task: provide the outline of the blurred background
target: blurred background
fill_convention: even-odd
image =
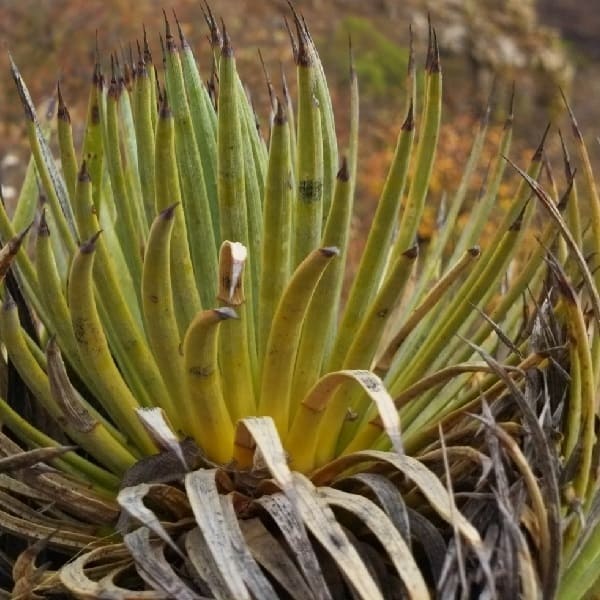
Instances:
[[[434,0],[295,0],[295,5],[304,15],[318,47],[330,82],[341,148],[346,144],[348,113],[348,39],[351,35],[361,92],[361,144],[355,232],[357,240],[377,201],[402,119],[409,23],[415,33],[418,64],[424,64],[428,9],[438,33],[445,81],[443,126],[431,194],[433,201],[454,190],[468,154],[473,132],[487,102],[493,80],[496,84],[492,102],[492,132],[484,163],[494,155],[513,81],[516,86],[514,160],[524,164],[550,119],[555,129],[567,126],[559,89],[563,89],[570,99],[596,159],[600,111],[600,13],[596,0]],[[105,62],[111,51],[126,52],[142,35],[142,24],[146,25],[156,64],[161,64],[158,34],[163,28],[162,8],[175,11],[200,63],[202,76],[209,78],[211,65],[207,33],[200,0],[178,0],[172,4],[153,0],[0,0],[0,170],[7,200],[17,188],[27,154],[22,111],[8,70],[7,51],[11,52],[28,85],[34,99],[40,106],[54,95],[58,78],[77,133],[83,125],[96,37]],[[283,17],[290,16],[286,0],[211,0],[213,12],[224,19],[234,44],[240,73],[250,90],[259,117],[264,125],[268,111],[266,87],[258,55],[259,48],[277,89],[281,64],[294,90],[294,67]],[[435,220],[435,201],[428,220],[420,233],[426,239]],[[485,169],[483,164],[479,178],[472,184],[472,196],[476,197]],[[550,158],[559,146],[554,134],[549,147]],[[512,183],[509,177],[501,193],[509,198]]]

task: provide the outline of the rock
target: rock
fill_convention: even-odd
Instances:
[[[534,0],[441,0],[431,6],[431,19],[435,25],[442,53],[463,54],[470,59],[477,68],[503,73],[519,70],[536,70],[541,77],[548,79],[559,85],[568,87],[573,75],[573,66],[563,47],[560,36],[554,29],[539,24]],[[412,19],[418,36],[427,36],[426,2],[411,0]]]

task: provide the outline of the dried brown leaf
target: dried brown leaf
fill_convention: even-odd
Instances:
[[[382,510],[371,501],[357,494],[352,494],[331,488],[319,488],[318,493],[331,506],[336,506],[352,513],[370,529],[382,545],[400,577],[404,583],[409,597],[413,599],[428,599],[430,596],[422,574],[413,556],[409,547]]]
[[[42,518],[37,523],[30,520],[12,515],[0,509],[0,530],[13,534],[22,538],[34,541],[50,539],[49,543],[54,547],[60,548],[71,551],[76,550],[80,550],[100,540],[95,536],[84,533],[76,529],[71,528],[70,524],[64,525],[58,530],[55,522],[51,521],[45,523]]]
[[[36,588],[44,573],[46,568],[45,566],[36,567],[36,561],[40,553],[44,550],[48,542],[47,538],[38,541],[22,552],[20,554],[15,561],[12,572],[14,584],[11,597],[15,599],[21,598],[24,600],[36,600],[43,597],[36,593]]]
[[[110,600],[166,600],[170,597],[162,592],[154,591],[128,590],[115,584],[114,579],[130,566],[128,564],[122,565],[122,559],[129,553],[122,543],[105,546],[82,555],[63,567],[60,572],[61,582],[75,597],[87,600],[96,600],[100,598]],[[104,567],[103,571],[109,570],[99,580],[90,579],[91,572],[87,567],[101,560],[108,560],[108,567]]]
[[[146,527],[141,527],[124,536],[123,540],[135,562],[139,574],[153,589],[160,590],[179,600],[201,600],[201,596],[188,587],[175,571],[164,556],[164,546],[162,542],[150,540],[150,530]]]
[[[410,524],[406,505],[400,492],[394,484],[387,478],[381,475],[374,473],[360,473],[339,482],[339,484],[343,484],[347,482],[357,482],[368,487],[374,494],[379,504],[395,527],[400,533],[405,541],[410,546],[411,542],[410,537]]]
[[[141,484],[125,488],[120,491],[118,495],[117,500],[121,507],[131,516],[147,527],[174,550],[178,554],[183,557],[182,553],[178,547],[173,541],[156,515],[154,511],[145,506],[144,502],[144,498],[150,494],[151,488],[158,484]]]
[[[311,478],[313,482],[318,485],[323,482],[331,481],[335,476],[349,468],[363,462],[381,462],[390,464],[401,472],[413,482],[438,514],[449,523],[455,521],[463,537],[475,548],[480,548],[482,543],[478,532],[460,512],[453,514],[450,498],[447,492],[436,475],[415,458],[395,453],[371,450],[359,452],[339,458],[314,473]]]
[[[262,460],[281,488],[285,490],[290,490],[292,483],[291,473],[287,463],[287,458],[273,420],[269,417],[249,417],[238,421],[238,429],[245,430],[253,439],[260,452],[260,460]]]
[[[317,557],[308,537],[307,533],[297,511],[287,497],[283,494],[272,494],[258,499],[257,503],[264,508],[277,525],[294,555],[314,598],[318,600],[331,600],[331,595],[326,583]]]
[[[255,518],[241,520],[239,523],[246,542],[255,559],[285,590],[293,600],[304,600],[312,596],[311,592],[298,570],[295,564],[279,541],[269,532],[260,519]]]
[[[55,504],[66,512],[87,522],[102,525],[116,521],[119,513],[119,508],[112,498],[102,496],[86,485],[74,479],[63,473],[47,468],[36,467],[23,472],[23,480],[47,495]]]
[[[66,452],[74,450],[76,446],[60,446],[56,447],[52,447],[35,449],[21,452],[17,454],[0,459],[0,472],[12,471],[26,468],[37,464],[41,462],[48,462],[60,456]]]
[[[184,470],[189,471],[195,464],[191,464],[183,449],[180,441],[164,410],[158,406],[152,408],[141,408],[136,410],[136,414],[153,440],[159,448],[172,453],[179,459]]]
[[[244,580],[242,566],[233,548],[228,524],[222,506],[215,479],[217,471],[212,469],[205,469],[188,473],[185,478],[185,488],[198,526],[197,533],[190,532],[186,539],[186,549],[195,566],[199,561],[193,560],[189,547],[194,545],[194,540],[201,537],[211,557],[214,569],[214,575],[224,587],[220,586],[216,590],[211,585],[211,590],[217,598],[236,598],[236,600],[250,600],[251,597]]]
[[[307,527],[332,558],[359,598],[366,600],[384,600],[381,592],[354,547],[349,541],[330,508],[319,498],[319,493],[308,479],[299,473],[293,473],[294,485],[297,494],[298,506],[303,520]]]
[[[544,475],[540,480],[540,491],[543,499],[541,505],[536,501],[538,518],[545,520],[540,524],[544,531],[545,537],[540,548],[540,559],[542,566],[542,585],[544,597],[553,597],[557,588],[560,569],[560,555],[555,549],[561,547],[561,525],[558,480],[552,448],[540,424],[531,402],[525,396],[509,375],[504,367],[484,350],[467,340],[467,342],[488,364],[509,389],[521,413],[522,418],[529,432],[540,470]],[[505,448],[514,450],[512,457],[517,463],[523,475],[533,477],[529,461],[516,452],[522,453],[512,438],[504,440],[499,432],[501,442],[508,444]],[[535,477],[526,481],[529,491],[533,491],[536,496],[537,481]]]
[[[251,553],[245,540],[241,530],[233,503],[232,495],[221,496],[221,504],[225,521],[231,542],[232,549],[236,555],[242,574],[242,576],[252,596],[266,600],[277,600],[277,595],[271,584],[264,575]]]

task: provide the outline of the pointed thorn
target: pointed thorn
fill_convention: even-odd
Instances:
[[[24,239],[29,231],[32,227],[35,221],[33,221],[28,225],[18,234],[9,243],[11,247],[11,253],[16,253],[20,247]]]
[[[568,181],[574,175],[568,150],[564,137],[560,128],[558,131],[560,140],[563,157],[563,163],[565,172],[565,176]]]
[[[414,122],[414,110],[413,101],[411,97],[408,111],[405,120],[402,125],[401,129],[404,131],[413,131],[415,123]]]
[[[511,93],[509,99],[507,114],[504,125],[504,130],[507,130],[512,127],[514,120],[514,106],[515,94],[516,90],[515,81],[513,80],[511,89]]]
[[[95,63],[98,67],[100,65],[100,61],[99,40],[99,33],[97,28],[95,31]]]
[[[78,182],[87,183],[87,182],[91,182],[91,178],[87,167],[87,163],[86,160],[83,160],[82,163],[80,170],[78,174]]]
[[[47,222],[46,216],[46,212],[45,208],[43,208],[40,215],[40,220],[38,226],[38,237],[47,237],[50,235],[50,231]]]
[[[209,22],[209,27],[211,24],[216,27],[216,20],[210,6],[207,1],[208,0],[204,0],[204,5],[206,9],[205,18],[207,18]]]
[[[304,32],[309,42],[313,45],[313,40],[305,18],[303,14],[300,14]]]
[[[201,9],[203,13],[205,21],[208,27],[210,32],[209,43],[213,49],[220,48],[222,44],[222,40],[221,33],[219,29],[215,18],[209,5],[205,0],[204,4],[206,10]]]
[[[431,21],[431,16],[429,11],[427,16],[428,22],[428,33],[427,52],[425,66],[425,70],[429,73],[432,59],[433,59],[433,35]]]
[[[98,90],[102,90],[104,86],[104,79],[102,73],[100,62],[96,62],[94,66],[93,74],[92,79],[92,83]]]
[[[562,88],[559,87],[560,94],[567,109],[571,123],[572,127],[573,134],[579,142],[583,142],[583,137],[576,118],[568,100]]]
[[[164,39],[161,33],[159,33],[159,40],[161,48],[163,64],[163,66],[166,66],[167,59],[166,56],[166,48]]]
[[[341,163],[340,168],[337,173],[337,180],[344,182],[348,182],[350,179],[350,172],[347,158],[344,154],[341,159]]]
[[[170,26],[165,9],[163,8],[162,10],[164,19],[165,29],[165,35],[167,38],[171,36]]]
[[[330,247],[324,247],[319,249],[321,253],[322,254],[326,257],[328,258],[333,257],[339,255],[340,250],[336,247],[332,246]]]
[[[258,52],[259,58],[263,72],[271,106],[274,107],[275,105],[275,101],[273,87],[271,79],[268,71],[260,48],[258,48]]]
[[[203,7],[201,5],[200,9],[202,13],[206,24],[209,28],[210,30],[211,24],[209,16]]]
[[[280,100],[279,98],[276,98],[276,111],[274,119],[274,125],[284,125],[287,121],[287,116],[284,104]]]
[[[567,179],[567,188],[560,199],[557,205],[558,211],[562,212],[566,209],[568,202],[571,196],[571,193],[574,185],[576,170],[576,168],[571,175]]]
[[[225,22],[221,19],[222,34],[223,40],[221,48],[221,56],[228,58],[233,57],[234,53],[230,38],[226,28]]]
[[[152,64],[152,56],[150,48],[148,42],[147,33],[144,23],[143,25],[143,49],[144,61],[148,64]]]
[[[352,83],[356,81],[357,75],[355,67],[354,54],[353,52],[352,39],[350,32],[348,35],[348,52],[349,72],[350,82]]]
[[[33,109],[25,91],[25,86],[17,67],[13,60],[12,55],[8,53],[10,64],[11,73],[17,89],[26,117],[29,121],[35,121],[35,116]]]
[[[109,87],[108,92],[108,97],[114,100],[117,100],[120,94],[120,87],[117,82],[115,67],[114,57],[111,53],[111,78]]]
[[[417,258],[419,253],[419,248],[418,244],[415,244],[409,248],[402,253],[402,256],[410,260],[413,260]]]
[[[291,0],[287,0],[287,3],[289,8],[292,13],[293,16],[296,23],[301,25],[301,20]]]
[[[172,118],[172,112],[168,100],[166,89],[161,92],[161,101],[159,115],[159,119],[168,119]]]
[[[151,51],[145,40],[144,42],[144,55],[143,53],[144,59],[144,63],[147,65],[153,65],[153,59]]]
[[[304,67],[310,67],[312,64],[312,57],[309,45],[309,40],[302,23],[298,16],[294,11],[296,29],[298,44],[296,58],[296,65]]]
[[[185,37],[180,23],[176,14],[175,9],[172,9],[173,17],[175,21],[177,27],[179,39],[180,39],[180,45],[182,49],[186,48],[188,47],[188,43]]]
[[[520,231],[523,223],[525,211],[530,201],[526,201],[519,214],[512,223],[509,227],[509,231]]]
[[[102,230],[100,230],[95,234],[88,240],[82,243],[79,248],[80,252],[84,254],[90,254],[94,252],[96,248],[96,243],[102,232]]]
[[[238,319],[239,317],[235,310],[229,307],[222,307],[214,310],[215,314],[217,315],[220,320]]]
[[[63,98],[60,83],[58,79],[57,84],[58,107],[57,118],[66,123],[70,123],[71,121],[70,114],[67,107],[64,102]]]
[[[539,161],[542,159],[544,147],[549,131],[551,127],[551,121],[547,125],[541,140],[532,158],[532,161]]]
[[[440,56],[436,30],[433,28],[433,49],[432,58],[429,69],[429,73],[439,73],[441,70]]]
[[[173,53],[177,52],[177,48],[174,39],[172,35],[169,21],[165,10],[163,8],[163,12],[165,27],[165,42],[167,51]]]
[[[298,47],[296,39],[292,32],[291,28],[288,21],[286,17],[284,17],[284,24],[288,34],[292,51],[293,58],[296,64],[298,62]]]
[[[116,83],[116,76],[115,59],[114,54],[111,53],[110,57],[111,69],[111,83]]]
[[[176,202],[161,211],[158,216],[162,219],[166,221],[171,220],[174,216],[176,207],[180,204],[180,202]]]
[[[60,80],[61,79],[57,80],[57,92],[59,108],[64,107],[64,103],[62,94],[61,91]]]
[[[516,91],[516,82],[513,80],[512,82],[510,98],[509,99],[509,104],[508,113],[510,116],[514,116],[514,103]]]

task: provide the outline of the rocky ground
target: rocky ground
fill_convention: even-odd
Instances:
[[[573,44],[577,50],[585,55],[590,59],[600,60],[600,7],[597,2],[582,2],[578,0],[537,0],[537,7],[540,21],[558,29],[565,40]]]

